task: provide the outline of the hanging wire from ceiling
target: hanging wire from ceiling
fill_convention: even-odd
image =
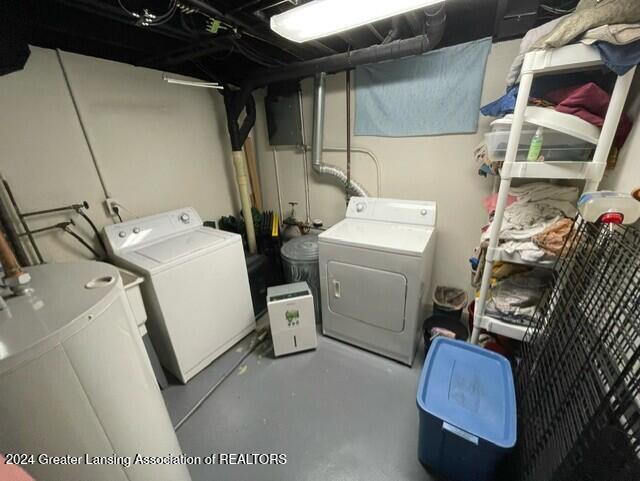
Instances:
[[[213,17],[197,8],[185,5],[178,1],[178,8],[181,14],[181,18],[183,26],[193,33],[202,33],[204,32],[212,34],[217,34],[219,30],[228,30],[237,33],[238,31],[236,27],[219,19]],[[199,15],[205,19],[205,24],[198,29],[192,25],[186,25],[186,19],[190,19],[195,15]]]
[[[272,68],[278,67],[286,65],[286,63],[260,52],[252,47],[246,40],[241,37],[232,40],[233,44],[239,52],[254,62],[259,64],[265,67]]]
[[[153,13],[149,8],[144,8],[140,11],[135,11],[127,7],[123,4],[123,0],[117,0],[120,7],[129,15],[136,19],[136,24],[140,26],[157,26],[166,23],[172,19],[178,7],[178,0],[169,0],[167,9],[164,13],[160,14]]]
[[[186,5],[177,0],[168,0],[167,9],[163,14],[157,14],[146,8],[135,10],[129,6],[125,5],[128,0],[117,0],[122,10],[135,19],[138,26],[151,27],[169,22],[178,11],[183,28],[193,35],[208,34],[216,34],[221,30],[226,30],[232,32],[230,51],[223,57],[214,60],[225,59],[233,53],[238,52],[253,62],[265,67],[272,68],[283,66],[287,63],[263,52],[251,45],[247,39],[262,40],[247,32],[242,32],[236,27],[212,16],[196,7]],[[194,15],[202,16],[205,20],[204,24],[198,26],[191,20]]]

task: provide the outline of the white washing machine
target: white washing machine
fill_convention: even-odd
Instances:
[[[39,481],[151,481],[160,480],[191,481],[185,464],[134,464],[135,456],[181,456],[181,451],[149,362],[117,269],[105,263],[84,261],[59,264],[46,264],[25,269],[30,273],[32,291],[25,295],[5,297],[7,305],[0,312],[0,453],[23,453],[23,468]]]
[[[233,345],[256,328],[241,236],[236,234],[205,227],[194,208],[184,208],[105,227],[104,234],[110,256],[116,264],[142,274],[146,281],[141,286],[148,315],[147,328],[162,365],[181,381],[185,383]]]
[[[345,219],[318,236],[322,309],[322,325],[324,334],[410,365],[414,359],[421,327],[427,311],[435,244],[436,206],[434,202],[352,197],[349,203]]]

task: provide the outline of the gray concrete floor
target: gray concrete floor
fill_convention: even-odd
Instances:
[[[288,459],[285,465],[239,465],[189,466],[194,481],[257,480],[297,481],[306,480],[433,480],[417,460],[418,418],[416,403],[416,390],[422,362],[420,353],[412,368],[320,335],[317,350],[274,359],[270,341],[262,344],[236,369],[184,424],[177,432],[183,451],[189,455],[206,456],[212,453],[284,453]],[[184,416],[218,379],[241,358],[252,340],[250,335],[184,386],[173,385],[163,392],[173,423]]]

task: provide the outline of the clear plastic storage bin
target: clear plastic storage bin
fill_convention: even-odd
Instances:
[[[595,145],[575,137],[545,128],[543,135],[543,145],[540,154],[545,161],[575,161],[586,162],[592,160]],[[510,133],[510,125],[499,125],[492,128],[492,132],[485,134],[485,139],[490,159],[494,161],[504,161]],[[536,127],[529,125],[525,125],[521,135],[516,157],[516,161],[526,161],[531,141],[536,132]]]
[[[544,161],[567,161],[584,162],[591,161],[600,136],[600,129],[576,116],[541,107],[529,106],[525,112],[525,122],[523,126],[515,161],[526,161],[531,142],[539,126],[544,128],[542,149],[540,154]],[[491,133],[484,134],[489,156],[492,161],[504,161],[514,115],[510,114],[491,123]]]

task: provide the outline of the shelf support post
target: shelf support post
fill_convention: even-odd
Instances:
[[[523,66],[524,75],[522,75],[511,128],[503,168],[504,173],[510,173],[512,164],[516,158],[520,137],[533,79],[533,73],[528,73]],[[498,245],[502,222],[507,203],[511,182],[511,174],[502,175],[494,216],[491,225],[489,240],[488,251],[494,251]],[[477,345],[481,329],[481,321],[485,313],[486,304],[494,263],[493,256],[486,256],[479,297],[475,307],[474,318],[474,325],[470,341]]]

